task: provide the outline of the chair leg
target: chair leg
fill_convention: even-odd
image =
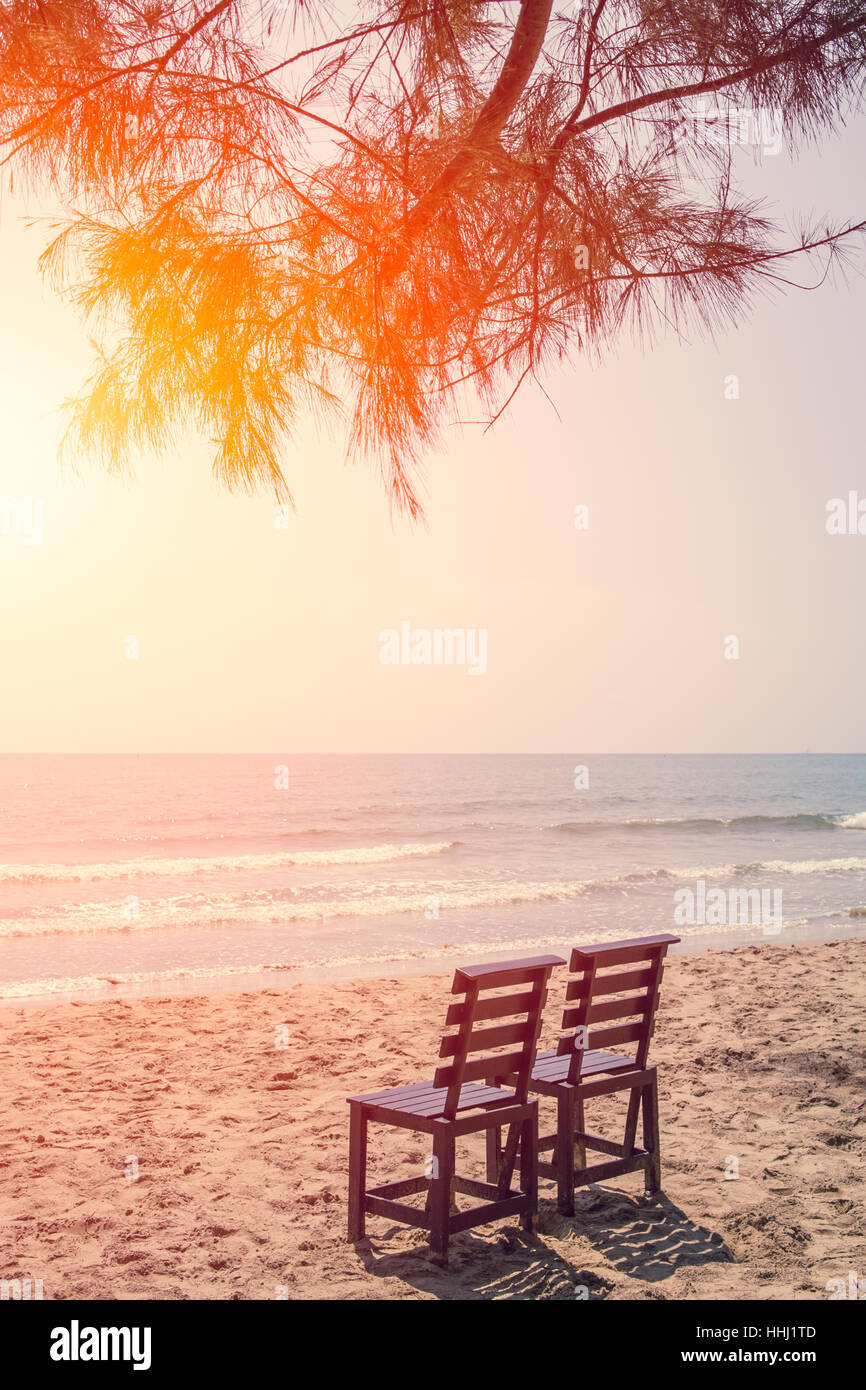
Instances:
[[[571,1085],[559,1088],[557,1096],[557,1126],[556,1163],[558,1210],[562,1215],[574,1216],[574,1144],[575,1122],[575,1092]]]
[[[652,1196],[661,1189],[661,1164],[657,1077],[654,1072],[652,1082],[642,1089],[643,1103],[643,1135],[644,1147],[650,1156],[645,1178],[645,1188],[647,1196]]]
[[[533,1108],[533,1115],[521,1126],[520,1151],[520,1188],[527,1198],[527,1208],[520,1218],[522,1228],[533,1234],[537,1229],[538,1219],[538,1105]]]
[[[452,1181],[455,1167],[455,1142],[451,1124],[447,1121],[437,1121],[433,1136],[434,1176],[431,1181],[429,1192],[430,1241],[431,1252],[443,1263],[447,1262]]]
[[[522,1125],[518,1123],[511,1123],[508,1127],[505,1144],[502,1150],[497,1182],[497,1186],[500,1199],[504,1199],[510,1189],[514,1171],[522,1141]]]
[[[365,1214],[367,1135],[368,1118],[362,1104],[350,1103],[349,1195],[348,1200],[348,1241],[353,1243],[365,1238]]]
[[[498,1184],[501,1155],[501,1139],[502,1133],[501,1126],[491,1126],[486,1132],[486,1167],[487,1183]]]
[[[587,1149],[584,1141],[579,1139],[574,1141],[574,1150],[576,1166],[583,1169],[587,1166]],[[576,1131],[585,1132],[584,1100],[577,1098],[575,1106],[575,1125]]]
[[[632,1156],[634,1151],[639,1111],[641,1107],[642,1092],[640,1088],[634,1088],[630,1090],[623,1146],[623,1157],[628,1158]]]

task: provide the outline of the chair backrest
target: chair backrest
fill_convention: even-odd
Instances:
[[[571,1054],[568,1081],[575,1084],[580,1077],[584,1051],[615,1049],[622,1056],[623,1045],[633,1045],[635,1066],[641,1068],[646,1065],[663,971],[663,963],[668,947],[681,939],[671,935],[664,934],[573,949],[569,965],[571,977],[566,988],[566,1003],[562,1020],[563,1031],[557,1050],[559,1055]],[[625,1055],[632,1056],[632,1046],[626,1046]],[[613,1026],[598,1027],[614,1021]]]
[[[457,1024],[457,1032],[443,1036],[439,1052],[440,1058],[451,1058],[450,1063],[437,1067],[433,1086],[448,1088],[443,1116],[454,1119],[462,1085],[468,1082],[484,1079],[493,1074],[505,1076],[516,1075],[515,1099],[522,1104],[527,1098],[529,1077],[534,1061],[550,972],[554,966],[566,964],[563,958],[551,955],[499,962],[457,969],[450,992],[464,995],[463,1001],[450,1005],[445,1020],[446,1029]],[[477,1028],[476,1024],[496,1020],[493,1027]]]

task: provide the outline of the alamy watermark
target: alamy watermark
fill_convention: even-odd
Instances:
[[[675,140],[706,146],[741,146],[772,156],[780,154],[783,147],[783,123],[781,109],[777,107],[755,108],[725,107],[712,109],[702,105],[688,110],[679,120],[674,135]]]
[[[0,1278],[0,1301],[12,1300],[17,1301],[41,1301],[43,1297],[43,1280],[39,1278],[24,1277],[26,1278]]]
[[[409,620],[402,620],[399,629],[382,629],[379,634],[380,649],[379,660],[382,665],[427,665],[466,666],[468,675],[477,676],[487,672],[488,629],[440,629],[414,628]]]
[[[830,1296],[829,1301],[844,1300],[848,1299],[857,1300],[866,1299],[866,1278],[860,1277],[857,1271],[849,1270],[846,1278],[831,1278],[826,1282],[825,1287]]]
[[[866,497],[861,499],[855,489],[848,492],[847,499],[839,498],[828,499],[826,506],[825,530],[831,535],[866,535]]]
[[[78,1319],[72,1319],[69,1327],[57,1326],[51,1332],[50,1358],[54,1361],[118,1361],[131,1362],[134,1371],[147,1370],[151,1367],[151,1327],[130,1327],[80,1326]]]
[[[675,903],[674,920],[677,925],[725,926],[730,925],[744,925],[761,926],[764,935],[776,935],[782,930],[782,889],[708,888],[705,880],[698,879],[694,890],[687,886],[674,892]]]
[[[42,499],[29,498],[0,498],[0,536],[9,536],[18,538],[26,545],[42,545],[44,534],[44,504]]]

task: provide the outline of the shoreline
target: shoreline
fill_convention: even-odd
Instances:
[[[111,975],[98,987],[89,976],[87,982],[58,982],[60,987],[7,996],[0,984],[0,1009],[41,1008],[77,1001],[94,1003],[125,999],[205,997],[293,988],[300,984],[447,975],[459,964],[468,964],[467,953],[475,959],[507,959],[547,949],[567,954],[569,947],[585,939],[558,936],[550,939],[535,938],[516,946],[506,942],[451,947],[444,951],[397,959],[385,955],[330,964],[276,964],[202,971],[180,970],[174,979],[162,973],[141,978]],[[680,944],[671,950],[671,955],[700,955],[711,951],[734,950],[749,946],[816,945],[831,939],[854,940],[866,938],[866,914],[841,921],[818,920],[783,928],[778,935],[765,934],[760,927],[739,926],[682,937]]]
[[[508,1220],[456,1236],[448,1270],[429,1263],[422,1233],[370,1217],[367,1239],[354,1248],[344,1241],[348,1094],[424,1079],[434,1064],[449,992],[442,974],[301,983],[294,989],[140,1000],[80,1001],[30,1008],[4,1006],[0,1014],[5,1091],[0,1100],[0,1278],[41,1279],[45,1299],[577,1299],[588,1299],[801,1300],[828,1298],[828,1282],[866,1268],[866,1052],[863,1041],[866,940],[837,940],[811,945],[752,946],[668,956],[651,1061],[659,1064],[664,1196],[654,1207],[641,1205],[639,1174],[580,1190],[574,1219],[558,1214],[552,1184],[541,1183],[541,1228],[533,1239]],[[380,1182],[424,1167],[426,1137],[377,1128],[370,1152]],[[550,1047],[557,1035],[566,971],[555,972],[541,1043]],[[460,1171],[483,1175],[483,1141],[469,1140]],[[615,1134],[612,1097],[590,1118],[596,1132]]]

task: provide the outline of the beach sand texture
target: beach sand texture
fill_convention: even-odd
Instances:
[[[3,1087],[0,1133],[0,1277],[41,1279],[44,1299],[404,1299],[575,1299],[586,1289],[589,1299],[827,1299],[827,1281],[866,1275],[866,940],[798,947],[765,946],[668,959],[651,1059],[659,1063],[664,1196],[654,1207],[641,1205],[641,1174],[579,1191],[575,1219],[558,1215],[553,1186],[543,1182],[539,1234],[530,1238],[511,1220],[453,1237],[447,1270],[428,1260],[422,1233],[368,1216],[368,1238],[355,1249],[345,1242],[348,1110],[345,1095],[424,1079],[432,1073],[450,987],[446,976],[339,982],[251,994],[71,1004],[1,1012]],[[385,1181],[423,1170],[429,1138],[373,1126],[370,1181]],[[566,977],[563,969],[554,974],[543,1043],[555,1041]],[[459,1151],[459,1172],[483,1177],[483,1140],[474,1135]],[[603,1134],[624,1103],[618,1098],[596,1103],[587,1124]]]

